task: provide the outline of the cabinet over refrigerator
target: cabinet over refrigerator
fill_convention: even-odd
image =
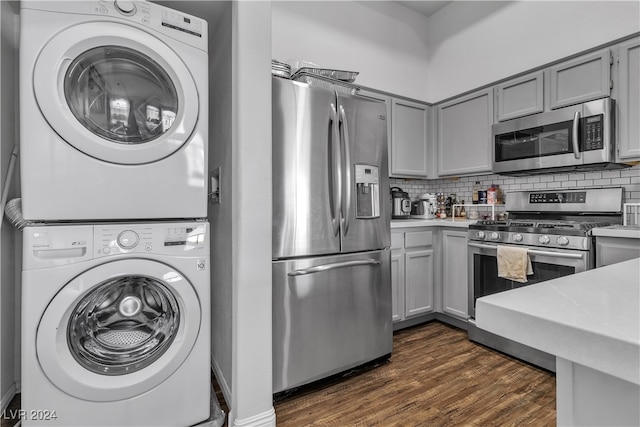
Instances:
[[[390,246],[390,204],[386,197],[389,191],[387,156],[386,107],[380,102],[281,78],[273,77],[273,231],[273,333],[274,393],[294,388],[389,355],[392,349]]]

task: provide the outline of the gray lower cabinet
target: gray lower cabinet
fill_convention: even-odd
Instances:
[[[391,266],[392,288],[392,318],[394,322],[405,320],[434,311],[434,259],[433,242],[434,230],[419,229],[414,231],[391,231]]]
[[[494,113],[494,103],[493,88],[488,88],[438,105],[437,109],[438,135],[437,139],[438,157],[438,176],[464,175],[491,172],[492,141],[491,135]]]
[[[611,75],[612,53],[608,47],[558,64],[550,67],[549,86],[549,109],[555,109],[588,101],[609,96],[611,89]]]
[[[613,237],[601,236],[596,236],[596,268],[601,267],[621,262],[640,257],[640,239],[634,238]]]
[[[442,311],[447,314],[466,320],[468,317],[468,293],[467,230],[451,230],[443,229],[442,234]]]
[[[617,95],[618,155],[619,161],[629,161],[640,160],[640,44],[640,36],[619,45],[617,53],[618,61],[618,81],[614,89]]]

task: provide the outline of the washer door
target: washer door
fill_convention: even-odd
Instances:
[[[172,154],[187,142],[197,123],[199,108],[198,92],[193,77],[179,56],[167,45],[150,34],[127,25],[109,22],[92,22],[71,27],[57,34],[43,48],[35,62],[33,80],[35,98],[44,117],[52,128],[68,143],[85,154],[107,162],[122,164],[142,164],[157,161]]]
[[[161,384],[179,368],[191,352],[199,332],[201,317],[201,305],[195,290],[185,277],[168,265],[155,261],[140,259],[129,259],[100,265],[81,274],[64,286],[52,300],[44,313],[37,330],[36,345],[38,359],[44,372],[51,382],[63,391],[80,399],[95,401],[117,401],[137,396]]]

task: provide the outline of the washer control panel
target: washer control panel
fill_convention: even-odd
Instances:
[[[90,224],[64,225],[60,224],[28,226],[23,231],[23,270],[29,270],[76,263],[96,258],[152,254],[202,257],[209,255],[208,222],[197,222],[131,223]],[[204,270],[206,267],[203,260],[198,260],[197,268]]]
[[[101,226],[96,225],[94,232],[94,256],[102,256],[130,253],[151,253],[172,254],[199,249],[204,249],[208,244],[206,223],[165,223],[160,225],[142,224],[113,224]]]

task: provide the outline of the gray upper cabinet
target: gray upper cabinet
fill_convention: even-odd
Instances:
[[[387,110],[387,127],[388,145],[389,173],[391,177],[427,178],[430,164],[428,143],[431,109],[429,105],[389,96],[370,90],[361,90],[358,95],[386,102]]]
[[[618,46],[618,81],[615,89],[617,93],[618,147],[618,158],[622,161],[640,160],[640,44],[640,38],[634,38]]]
[[[611,51],[607,48],[563,62],[550,68],[549,97],[549,109],[555,109],[604,97],[609,96],[611,83],[610,74],[612,60]]]
[[[495,99],[496,105],[497,121],[503,121],[525,116],[536,113],[541,113],[544,109],[544,71],[538,71],[538,72],[519,77],[497,85],[495,88]]]
[[[426,178],[428,174],[428,133],[429,111],[431,107],[427,105],[396,98],[392,98],[392,117],[390,151],[390,177],[413,177]]]
[[[494,103],[493,88],[488,88],[441,104],[437,107],[438,119],[438,176],[446,176],[472,174],[491,172],[491,127],[493,123],[494,111]]]
[[[392,120],[391,103],[391,97],[385,95],[377,92],[366,90],[361,90],[358,94],[364,97],[374,99],[385,103],[386,107],[387,114],[386,118],[387,128],[387,141],[389,149],[388,150],[388,163],[389,171],[391,171],[391,157],[390,153],[391,139],[391,124]]]

